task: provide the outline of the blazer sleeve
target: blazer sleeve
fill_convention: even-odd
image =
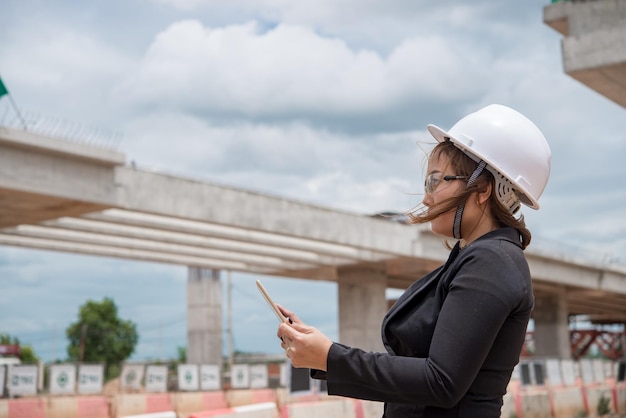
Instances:
[[[326,378],[329,394],[388,402],[418,404],[448,408],[454,406],[465,394],[476,377],[505,319],[520,301],[519,293],[522,274],[514,261],[496,246],[464,254],[462,264],[455,269],[455,274],[448,286],[448,293],[443,303],[435,329],[427,358],[405,357],[369,352],[336,344],[331,345],[328,357]]]

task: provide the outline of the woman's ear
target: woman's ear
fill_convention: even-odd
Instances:
[[[492,191],[492,183],[490,182],[486,182],[484,187],[480,188],[482,189],[481,191],[477,192],[476,203],[480,206],[484,205],[489,199],[491,195]]]

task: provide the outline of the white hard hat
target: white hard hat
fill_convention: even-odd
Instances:
[[[498,197],[513,213],[517,210],[511,200],[512,196],[517,202],[517,196],[521,202],[534,209],[539,209],[538,200],[546,186],[550,172],[551,151],[544,136],[534,123],[518,112],[506,106],[496,104],[492,104],[462,118],[447,132],[434,125],[428,125],[429,132],[440,142],[448,139],[478,163],[481,159],[487,163],[487,168],[495,177]]]

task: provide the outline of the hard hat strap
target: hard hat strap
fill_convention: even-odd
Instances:
[[[462,217],[465,205],[465,203],[461,203],[457,208],[455,215],[453,226],[453,237],[456,239],[461,239],[461,229]],[[486,162],[484,160],[480,160],[477,166],[469,178],[466,185],[466,189],[470,187],[477,179],[483,171],[486,166]]]

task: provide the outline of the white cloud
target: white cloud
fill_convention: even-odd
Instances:
[[[414,102],[425,103],[450,99],[461,100],[475,95],[484,79],[477,54],[467,52],[459,45],[434,37],[413,38],[402,43],[386,57],[367,49],[352,50],[342,39],[324,37],[305,27],[281,25],[263,33],[255,23],[217,28],[204,27],[199,21],[190,20],[174,23],[156,37],[137,71],[131,74],[117,89],[125,100],[138,106],[181,107],[207,117],[232,114],[242,117],[293,117],[311,118],[320,115],[330,118],[339,118],[343,115],[366,115],[397,110]]]

